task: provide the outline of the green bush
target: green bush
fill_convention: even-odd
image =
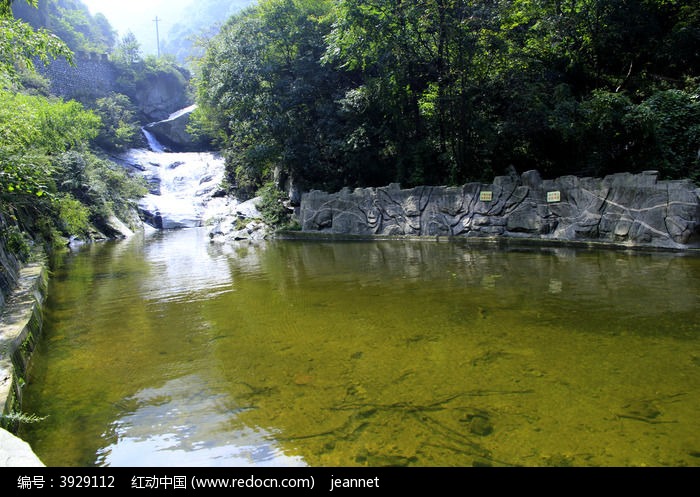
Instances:
[[[17,226],[11,225],[4,228],[1,233],[2,238],[4,238],[7,249],[18,257],[17,258],[23,262],[25,262],[29,259],[31,252],[31,241],[26,233],[22,232]]]
[[[696,181],[700,180],[700,158],[698,154],[700,147],[700,100],[697,90],[695,96],[680,90],[666,90],[655,94],[640,104],[636,110],[637,114],[648,116],[650,125],[646,157],[653,158],[653,166],[666,178],[690,178]]]
[[[90,209],[69,194],[58,197],[55,201],[58,209],[61,226],[65,235],[77,235],[83,237],[89,237],[91,228],[90,217]]]
[[[56,182],[58,190],[64,195],[68,195],[82,203],[89,211],[89,217],[93,224],[103,225],[113,213],[122,219],[127,217],[135,199],[142,197],[148,192],[144,177],[129,175],[124,168],[110,161],[100,158],[89,152],[70,151],[61,155],[56,162]]]
[[[288,226],[291,221],[291,213],[285,204],[286,196],[283,192],[279,190],[273,182],[268,182],[263,187],[258,190],[257,194],[261,199],[257,206],[265,223],[276,228],[282,228]]]
[[[132,103],[126,95],[113,93],[108,96],[98,99],[95,103],[95,111],[102,121],[102,127],[95,141],[97,145],[107,150],[120,152],[136,146],[140,135],[140,126],[136,118]]]

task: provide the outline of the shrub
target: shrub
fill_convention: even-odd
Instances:
[[[98,99],[95,104],[95,111],[102,120],[102,127],[96,140],[96,144],[106,150],[110,150],[120,152],[137,145],[140,131],[140,127],[136,119],[132,103],[126,95],[114,93],[106,97]]]
[[[257,194],[261,198],[257,206],[261,213],[264,222],[269,225],[278,228],[286,227],[291,221],[291,215],[290,211],[285,204],[286,196],[283,192],[278,189],[274,182],[268,182],[263,187],[258,190]]]
[[[84,237],[89,237],[91,225],[90,222],[90,209],[79,201],[68,194],[56,198],[56,204],[58,209],[61,226],[65,235],[76,235]]]
[[[16,226],[11,225],[4,228],[0,234],[5,240],[5,244],[8,250],[17,256],[17,258],[23,262],[25,262],[29,259],[31,251],[31,246],[29,237]]]

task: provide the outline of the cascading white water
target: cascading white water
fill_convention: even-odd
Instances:
[[[175,119],[185,114],[193,112],[196,109],[197,105],[195,104],[188,107],[186,107],[171,114],[169,116],[166,120],[167,121]]]
[[[160,143],[155,136],[144,128],[141,129],[148,143],[150,150],[154,152],[165,152],[165,148]]]
[[[148,223],[157,228],[164,229],[188,228],[202,226],[207,217],[224,199],[213,197],[219,190],[225,174],[224,159],[217,154],[208,152],[183,152],[175,153],[166,151],[153,134],[143,129],[144,134],[151,149],[131,149],[124,154],[123,161],[139,171],[146,177],[150,186],[150,193],[139,202],[139,206],[145,216]],[[188,108],[170,115],[170,119],[176,118],[191,109]]]

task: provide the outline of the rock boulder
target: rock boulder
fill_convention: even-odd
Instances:
[[[171,115],[166,119],[149,124],[145,126],[146,130],[153,134],[160,143],[170,150],[179,152],[188,151],[196,151],[200,146],[187,131],[187,127],[191,113],[197,108],[193,105]]]

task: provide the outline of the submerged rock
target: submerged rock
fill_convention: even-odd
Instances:
[[[480,416],[476,416],[472,418],[469,424],[469,428],[470,432],[479,436],[486,436],[490,435],[493,431],[493,427],[489,420]]]

